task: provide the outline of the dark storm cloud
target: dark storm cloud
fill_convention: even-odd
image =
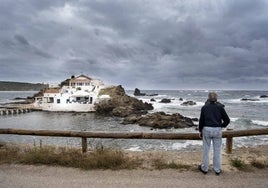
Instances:
[[[18,2],[5,0],[1,2],[0,11],[0,50],[1,80],[50,81],[60,81],[71,75],[83,73],[93,77],[100,78],[110,84],[121,84],[128,88],[140,87],[145,89],[150,88],[160,89],[201,88],[207,89],[212,88],[218,89],[223,88],[241,89],[267,88],[268,34],[268,0],[255,1],[249,0],[241,0],[231,1],[225,0],[215,1],[199,0],[191,1],[157,0],[153,1],[135,0],[126,1],[120,0],[110,1],[106,0],[76,1],[34,1]]]
[[[14,37],[17,41],[23,45],[29,45],[28,41],[22,36],[20,35],[15,35]]]

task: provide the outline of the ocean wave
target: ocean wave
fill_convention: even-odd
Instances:
[[[230,121],[233,122],[237,121],[239,118],[234,118],[230,117]]]
[[[264,126],[268,126],[268,121],[256,120],[252,120],[252,123],[257,125]]]
[[[182,143],[173,143],[171,147],[172,150],[179,150],[185,148],[187,148],[191,146],[201,146],[202,144],[202,142],[200,141],[194,141],[188,140]]]
[[[226,99],[223,100],[224,103],[232,103],[230,104],[235,103],[233,104],[242,103],[268,103],[268,98],[261,98],[258,96],[254,96],[256,97],[244,97],[240,98]],[[246,100],[241,100],[244,99]]]
[[[133,146],[132,146],[129,148],[125,150],[132,151],[143,151],[140,147],[140,146],[135,145]]]
[[[268,138],[267,134],[262,136],[258,136],[242,137],[236,137],[234,141],[234,148],[241,147],[247,147],[254,146],[267,144]],[[223,143],[225,143],[224,141]]]
[[[252,119],[242,118],[235,118],[237,117],[233,118],[234,117],[230,118],[231,122],[229,126],[228,124],[228,128],[232,129],[236,128],[234,129],[244,129],[245,127],[248,128],[266,127],[268,126],[268,121]]]
[[[246,123],[248,125],[252,124],[264,126],[268,126],[268,121],[258,120],[254,120],[243,118],[230,118],[231,122],[235,122]]]

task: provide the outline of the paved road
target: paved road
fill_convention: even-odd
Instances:
[[[253,172],[226,172],[218,176],[211,172],[206,175],[196,172],[191,171],[181,172],[177,170],[160,170],[162,171],[154,170],[153,171],[147,170],[122,170],[118,171],[104,170],[84,171],[77,169],[58,167],[37,166],[23,165],[8,165],[0,165],[0,187],[3,188],[55,188],[80,188],[84,187],[105,188],[164,188],[187,187],[201,188],[203,187],[208,188],[212,187],[217,188],[235,187],[266,188],[268,187],[268,169],[264,170],[257,170]]]

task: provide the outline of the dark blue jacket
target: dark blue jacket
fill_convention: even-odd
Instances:
[[[227,127],[227,126],[230,122],[230,120],[224,108],[224,105],[221,104],[217,102],[208,102],[202,107],[199,122],[199,132],[202,132],[203,127]]]

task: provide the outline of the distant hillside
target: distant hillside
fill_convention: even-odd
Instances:
[[[48,86],[45,84],[36,83],[36,84],[31,83],[15,82],[4,81],[0,81],[0,91],[38,91]]]

